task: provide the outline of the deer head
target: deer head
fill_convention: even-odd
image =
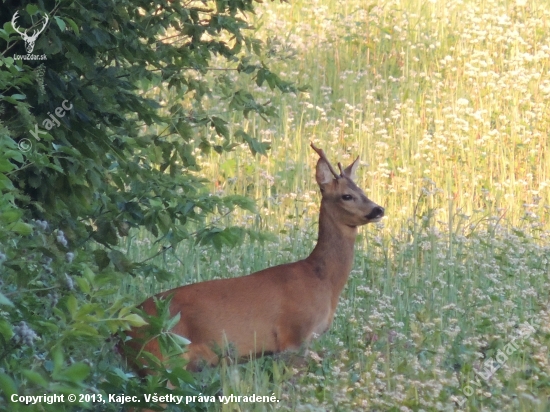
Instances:
[[[18,17],[18,11],[13,16],[11,21],[13,29],[20,34],[22,38],[25,42],[25,47],[28,54],[32,53],[35,45],[35,42],[38,36],[45,28],[49,20],[47,14],[45,17],[45,21],[42,28],[40,30],[36,30],[31,36],[27,35],[26,33],[28,29],[22,32],[16,27],[15,22]]]
[[[316,180],[320,187],[322,198],[321,208],[324,209],[327,215],[333,215],[333,220],[339,223],[352,228],[366,224],[380,221],[384,215],[384,208],[371,201],[358,186],[354,182],[355,176],[359,163],[359,157],[350,165],[344,169],[341,163],[338,163],[339,172],[338,174],[328,160],[323,150],[316,147],[311,142],[311,147],[317,152],[320,157],[316,168]]]

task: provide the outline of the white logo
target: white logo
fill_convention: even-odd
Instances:
[[[17,11],[12,18],[11,22],[14,30],[21,35],[22,38],[25,42],[25,47],[28,54],[31,54],[34,48],[36,40],[39,34],[43,32],[49,20],[47,14],[45,17],[45,21],[42,28],[39,30],[35,30],[31,36],[27,35],[26,33],[28,29],[22,32],[16,28],[15,21],[19,16]]]

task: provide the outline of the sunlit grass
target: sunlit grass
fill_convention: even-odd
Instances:
[[[312,177],[316,156],[308,146],[312,139],[335,161],[349,162],[359,154],[363,164],[358,181],[371,199],[386,207],[387,216],[381,224],[361,229],[356,248],[356,266],[344,291],[332,329],[311,345],[307,366],[293,367],[284,360],[259,361],[219,369],[224,394],[277,394],[282,401],[275,405],[211,406],[224,411],[251,410],[469,410],[547,411],[550,406],[550,373],[548,348],[550,341],[550,144],[548,138],[550,111],[550,3],[545,1],[348,1],[322,0],[261,4],[257,17],[262,36],[276,38],[273,46],[295,57],[275,64],[286,77],[311,86],[307,93],[279,98],[280,118],[270,124],[246,119],[239,120],[249,132],[273,143],[268,157],[253,157],[245,150],[201,158],[202,172],[212,183],[213,192],[247,194],[258,201],[258,216],[236,212],[227,220],[274,233],[279,240],[265,245],[253,244],[219,252],[189,244],[181,247],[174,256],[167,254],[165,264],[175,277],[165,284],[131,284],[137,300],[151,293],[185,283],[221,277],[244,275],[276,264],[306,257],[315,243],[319,197]],[[476,377],[486,359],[491,358],[508,343],[521,324],[528,320],[538,325],[488,382]],[[133,239],[130,253],[152,255],[147,239]],[[254,93],[267,98],[267,88],[255,88]]]

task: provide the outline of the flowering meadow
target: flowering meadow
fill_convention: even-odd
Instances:
[[[266,2],[259,5],[252,23],[273,52],[271,65],[284,78],[304,87],[302,92],[278,96],[279,119],[265,123],[254,118],[236,119],[247,132],[272,146],[265,156],[252,157],[245,149],[223,155],[199,155],[202,176],[210,181],[213,192],[248,195],[256,201],[258,212],[235,212],[219,218],[228,224],[238,224],[271,233],[270,242],[247,242],[234,249],[214,250],[191,242],[165,258],[164,265],[174,276],[170,282],[129,284],[138,301],[154,292],[201,280],[244,275],[266,267],[305,258],[315,245],[320,196],[313,176],[317,155],[308,147],[311,140],[326,151],[330,161],[347,165],[359,154],[362,160],[357,183],[371,199],[386,208],[386,216],[380,223],[360,228],[356,246],[356,263],[342,294],[332,328],[296,357],[285,355],[204,371],[204,385],[218,376],[225,395],[277,395],[278,404],[211,405],[221,411],[549,411],[550,401],[550,2],[534,0],[388,0],[293,0],[288,3]],[[152,246],[145,235],[129,242],[130,253],[139,254]],[[249,90],[260,101],[272,96],[267,83]],[[209,112],[218,114],[222,94],[208,98]],[[240,82],[238,73],[227,70],[228,81]]]

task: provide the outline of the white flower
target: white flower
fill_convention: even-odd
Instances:
[[[66,253],[65,257],[68,263],[72,263],[72,262],[74,258],[74,253],[70,252],[69,252],[67,253]]]
[[[40,339],[36,333],[22,320],[18,325],[13,328],[14,335],[13,338],[16,343],[20,343],[24,345],[32,346],[34,341]]]
[[[56,239],[58,243],[59,243],[65,247],[66,247],[68,242],[67,241],[64,235],[63,231],[59,230],[58,230]]]

